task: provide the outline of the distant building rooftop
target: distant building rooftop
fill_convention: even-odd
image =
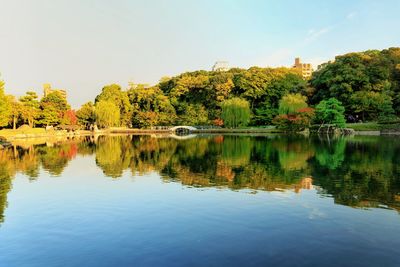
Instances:
[[[212,70],[213,71],[228,71],[230,69],[229,66],[228,62],[226,61],[218,61],[213,65]]]
[[[46,97],[50,94],[56,92],[58,92],[65,100],[67,97],[67,95],[66,90],[60,89],[53,89],[51,88],[51,84],[47,83],[42,85],[44,86],[43,87],[44,97]]]
[[[307,79],[311,77],[313,70],[312,65],[309,63],[301,63],[301,61],[299,57],[297,57],[296,59],[295,57],[295,62],[293,66],[293,68],[294,68],[300,71],[301,74],[304,79]]]

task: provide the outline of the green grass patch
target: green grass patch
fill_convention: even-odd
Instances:
[[[266,127],[253,127],[233,128],[220,128],[204,129],[200,129],[194,132],[213,133],[272,133],[283,132],[274,126],[268,126]]]
[[[367,122],[365,123],[348,123],[346,124],[346,128],[351,128],[355,130],[356,131],[380,131],[381,129],[381,125],[376,122]]]
[[[47,131],[43,128],[29,128],[25,129],[15,129],[17,130],[9,129],[4,129],[0,130],[0,136],[9,137],[14,136],[18,134],[45,134],[46,132]]]
[[[400,123],[386,124],[380,124],[377,122],[368,122],[364,123],[348,123],[346,124],[346,128],[351,128],[355,130],[356,131],[372,131],[391,130],[400,130]]]

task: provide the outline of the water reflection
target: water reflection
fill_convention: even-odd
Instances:
[[[17,172],[25,174],[33,181],[40,178],[41,169],[55,176],[60,176],[71,160],[79,160],[78,155],[94,155],[97,166],[103,170],[105,176],[116,179],[122,176],[124,171],[128,170],[134,175],[141,175],[157,171],[165,182],[178,182],[188,186],[203,187],[219,186],[236,190],[244,188],[269,191],[280,190],[293,190],[298,193],[302,190],[316,188],[319,194],[333,196],[335,203],[356,207],[385,207],[400,210],[400,140],[395,138],[371,137],[358,137],[329,140],[314,138],[275,136],[261,137],[239,136],[205,136],[182,140],[171,138],[138,135],[136,136],[111,136],[89,137],[34,144],[21,143],[0,151],[0,220],[2,220],[7,203],[7,193],[11,190],[13,178]]]

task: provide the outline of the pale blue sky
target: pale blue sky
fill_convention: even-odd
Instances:
[[[76,108],[95,97],[105,84],[118,83],[125,87],[129,81],[154,84],[163,76],[172,76],[188,70],[210,69],[216,60],[227,60],[230,65],[247,68],[254,65],[263,66],[291,66],[295,56],[299,56],[306,62],[317,64],[333,58],[338,54],[369,49],[381,49],[400,45],[400,0],[335,0],[330,1],[312,0],[295,1],[217,0],[152,0],[140,1],[126,0],[100,1],[80,0],[0,0],[0,35],[0,72],[6,83],[6,92],[19,95],[30,89],[42,94],[42,84],[48,82],[57,88],[65,88],[68,92],[68,101]]]

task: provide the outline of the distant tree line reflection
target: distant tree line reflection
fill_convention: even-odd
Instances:
[[[32,145],[20,144],[0,151],[0,220],[2,220],[7,203],[7,193],[12,189],[12,178],[18,173],[22,173],[34,181],[40,177],[40,171],[44,170],[53,176],[60,176],[70,161],[79,156],[92,155],[95,159],[96,164],[103,172],[105,176],[116,179],[122,176],[125,171],[130,171],[134,175],[141,175],[157,171],[165,182],[179,182],[185,185],[197,187],[224,187],[236,190],[244,188],[269,191],[280,190],[293,190],[297,192],[315,187],[319,194],[332,196],[336,203],[356,207],[389,207],[400,211],[400,138],[367,137],[341,138],[332,140],[291,136],[258,137],[242,136],[207,136],[185,140],[177,140],[170,138],[139,135],[137,136],[109,136],[89,137]]]

